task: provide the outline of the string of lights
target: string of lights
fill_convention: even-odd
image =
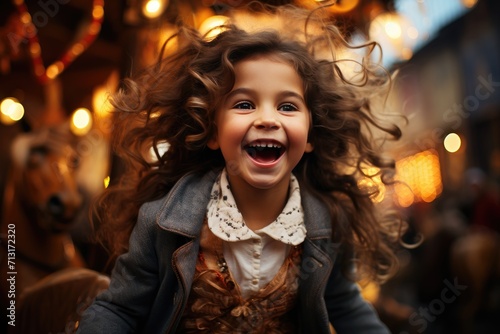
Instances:
[[[28,41],[29,53],[33,67],[34,73],[39,82],[44,84],[60,75],[71,63],[89,47],[99,34],[104,16],[104,0],[93,0],[91,17],[91,21],[85,33],[77,40],[72,43],[65,51],[62,56],[47,67],[45,67],[42,56],[42,47],[39,42],[36,25],[33,22],[32,17],[24,0],[12,0],[19,13],[20,20],[24,26],[24,30]]]

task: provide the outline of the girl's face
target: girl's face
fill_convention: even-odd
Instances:
[[[217,132],[207,145],[212,149],[220,148],[224,157],[232,188],[238,187],[242,190],[251,187],[259,189],[273,189],[277,187],[287,189],[291,172],[300,160],[304,153],[312,151],[313,147],[308,141],[308,133],[310,126],[310,115],[305,103],[302,79],[292,66],[274,56],[259,56],[240,61],[234,66],[235,74],[235,85],[225,97],[216,113]]]

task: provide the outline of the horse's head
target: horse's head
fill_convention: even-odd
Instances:
[[[70,224],[82,208],[84,199],[76,181],[74,172],[78,164],[78,155],[73,147],[70,132],[63,128],[46,128],[37,131],[19,135],[14,141],[12,146],[13,160],[13,176],[15,184],[15,190],[21,200],[21,205],[27,216],[41,229],[52,232],[60,232],[68,230]]]

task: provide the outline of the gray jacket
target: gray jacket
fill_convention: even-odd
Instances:
[[[218,172],[213,171],[202,176],[188,175],[182,178],[164,198],[143,205],[140,210],[138,221],[131,235],[128,252],[119,257],[113,270],[109,289],[98,296],[94,302],[82,315],[78,333],[98,334],[153,333],[175,333],[189,295],[199,247],[199,235],[205,215],[211,189]],[[338,333],[388,333],[387,328],[381,323],[373,309],[362,298],[356,284],[344,278],[340,271],[339,265],[335,265],[338,247],[332,241],[332,228],[328,210],[320,201],[301,189],[301,193],[307,231],[307,236],[304,242],[300,275],[298,314],[300,332],[312,334],[329,333],[329,321],[333,324]]]

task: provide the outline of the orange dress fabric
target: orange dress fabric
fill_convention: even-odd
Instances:
[[[298,277],[301,253],[301,246],[294,246],[275,277],[264,287],[256,293],[245,299],[241,295],[238,284],[234,280],[223,257],[223,241],[212,233],[205,222],[201,233],[200,248],[195,274],[188,303],[179,327],[178,333],[244,333],[281,334],[296,333],[297,327],[291,314],[296,304],[298,288]]]

